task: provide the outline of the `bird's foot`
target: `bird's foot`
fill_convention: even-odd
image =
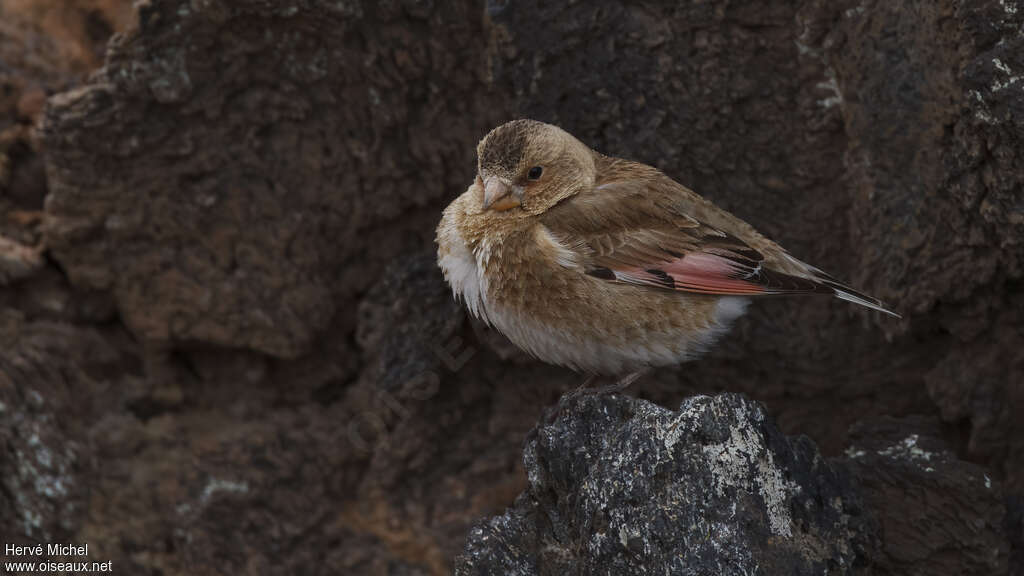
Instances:
[[[597,379],[597,375],[591,375],[576,389],[563,395],[554,409],[550,412],[545,420],[545,425],[550,425],[566,408],[570,403],[583,396],[588,395],[601,396],[609,394],[621,393],[649,370],[644,369],[628,374],[611,384],[600,386],[590,387],[591,383]]]
[[[612,384],[593,388],[588,393],[596,395],[603,395],[623,392],[637,380],[647,372],[647,370],[641,370],[628,374]]]
[[[597,379],[597,375],[591,374],[584,381],[581,385],[574,390],[563,395],[559,400],[555,409],[547,419],[547,424],[550,424],[564,409],[568,403],[585,394],[592,382]]]

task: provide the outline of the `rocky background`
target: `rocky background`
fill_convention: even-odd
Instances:
[[[110,561],[121,574],[533,574],[741,572],[896,574],[1024,574],[1024,4],[1016,0],[826,0],[677,3],[387,0],[287,0],[0,0],[0,542],[89,542],[91,560]],[[629,398],[591,398],[545,413],[580,377],[531,361],[465,317],[433,265],[433,230],[442,207],[465,188],[474,173],[475,143],[491,126],[520,115],[557,123],[603,152],[651,163],[742,217],[804,259],[886,301],[905,316],[900,322],[828,299],[761,301],[708,359],[641,379]],[[725,469],[701,465],[700,454],[737,455]],[[696,545],[701,533],[742,527],[742,531]],[[680,551],[697,551],[691,564],[672,565]]]

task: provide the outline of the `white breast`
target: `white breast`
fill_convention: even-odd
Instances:
[[[480,273],[476,258],[459,232],[447,209],[437,230],[438,252],[438,263],[456,298],[462,298],[470,312],[478,318],[489,323],[485,302],[486,281]]]

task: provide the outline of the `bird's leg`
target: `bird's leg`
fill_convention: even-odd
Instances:
[[[590,384],[597,379],[597,375],[590,373],[581,385],[574,390],[563,395],[559,402],[560,409],[565,403],[574,399],[586,393]]]
[[[641,369],[641,370],[628,374],[612,384],[590,388],[587,386],[597,379],[596,375],[590,374],[578,388],[562,396],[554,410],[546,418],[547,424],[551,424],[565,409],[570,402],[584,395],[594,395],[599,396],[607,394],[619,393],[625,390],[638,379],[649,371],[649,369]]]
[[[589,385],[597,378],[597,374],[590,374],[579,387],[563,395],[559,400],[555,408],[548,413],[545,419],[546,426],[552,424],[564,410],[568,403],[586,393]]]
[[[613,384],[595,388],[590,392],[593,394],[600,395],[623,392],[638,379],[649,371],[649,369],[645,368],[629,374],[621,378]]]
[[[626,375],[613,385],[613,392],[623,392],[637,380],[649,372],[650,368],[645,368]]]

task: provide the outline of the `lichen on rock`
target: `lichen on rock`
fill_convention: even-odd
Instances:
[[[524,460],[530,484],[513,509],[476,527],[457,565],[457,574],[546,574],[563,572],[594,574],[749,574],[753,573],[820,574],[827,570],[845,574],[864,562],[871,542],[856,491],[821,458],[813,444],[804,438],[787,439],[765,415],[762,407],[738,394],[689,397],[675,413],[644,401],[618,396],[584,396],[563,406],[550,423],[538,427],[526,446]]]

